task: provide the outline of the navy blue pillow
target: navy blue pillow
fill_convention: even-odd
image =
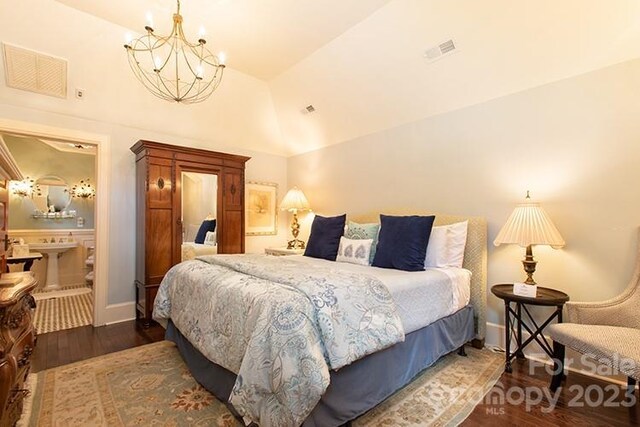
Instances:
[[[344,228],[346,219],[346,214],[334,217],[324,217],[316,215],[312,223],[310,237],[304,255],[310,257],[318,258],[335,261],[339,247],[340,239],[344,232]]]
[[[376,253],[372,265],[377,267],[398,269],[408,271],[425,271],[424,263],[427,246],[435,216],[392,216],[380,215],[381,225]]]
[[[194,240],[194,242],[199,244],[203,244],[206,236],[206,232],[214,232],[216,227],[216,218],[211,220],[204,220],[201,225]]]

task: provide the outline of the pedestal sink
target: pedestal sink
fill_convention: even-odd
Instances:
[[[43,253],[48,259],[45,285],[44,290],[60,289],[58,263],[58,259],[61,255],[63,253],[70,249],[76,248],[79,244],[76,242],[64,242],[62,243],[30,243],[29,246],[30,250],[31,250]]]

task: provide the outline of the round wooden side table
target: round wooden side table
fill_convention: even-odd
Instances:
[[[513,293],[513,284],[499,284],[492,286],[491,291],[495,296],[503,300],[505,305],[505,371],[511,373],[512,369],[511,362],[512,358],[524,358],[523,349],[535,340],[548,355],[553,358],[553,349],[551,345],[543,334],[544,328],[557,318],[558,323],[562,323],[562,313],[564,304],[570,299],[566,293],[552,289],[538,286],[536,298],[520,296]],[[526,306],[553,306],[557,308],[547,320],[540,324],[536,322]],[[511,353],[511,335],[516,335],[517,349]],[[523,328],[531,335],[523,342],[522,332]],[[523,310],[529,318],[527,322],[523,316]],[[511,306],[515,303],[515,309]]]

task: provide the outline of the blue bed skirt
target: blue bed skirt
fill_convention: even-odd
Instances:
[[[322,427],[339,426],[359,416],[380,403],[396,391],[408,384],[418,373],[435,363],[440,357],[461,347],[474,338],[474,323],[473,308],[469,305],[455,313],[407,335],[404,342],[368,356],[339,370],[330,372],[330,385],[318,404],[304,423],[303,427]],[[194,377],[201,385],[223,402],[227,401],[236,379],[235,374],[206,359],[181,333],[170,321],[166,333],[166,339],[174,342]]]

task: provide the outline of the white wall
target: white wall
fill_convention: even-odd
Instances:
[[[124,29],[49,0],[26,0],[14,3],[0,1],[0,40],[66,58],[69,62],[69,96],[65,100],[12,89],[0,83],[0,118],[11,119],[105,135],[109,137],[111,146],[110,245],[108,304],[134,301],[135,193],[135,158],[129,149],[138,139],[143,139],[251,156],[246,169],[246,180],[277,182],[281,188],[286,188],[286,159],[280,156],[261,153],[255,150],[278,145],[279,130],[267,85],[263,82],[228,68],[223,83],[210,99],[202,104],[188,106],[173,104],[157,99],[141,87],[130,71],[122,44]],[[279,236],[249,237],[246,242],[247,252],[260,252],[263,247],[283,243],[286,238],[286,219],[282,215]],[[73,90],[76,86],[86,90],[86,98],[81,101],[74,98]],[[4,68],[0,72],[0,79],[4,81]]]
[[[541,202],[568,243],[562,251],[538,246],[533,250],[539,262],[536,277],[539,283],[568,292],[573,300],[597,300],[611,297],[623,289],[631,275],[636,247],[636,227],[640,225],[640,101],[640,60],[634,60],[586,74],[356,139],[288,159],[288,181],[304,190],[314,210],[321,214],[357,213],[393,207],[412,207],[440,212],[485,216],[489,227],[489,284],[523,280],[521,261],[525,250],[511,246],[494,247],[491,243],[515,206],[529,189],[534,198]],[[489,293],[489,322],[502,323],[502,303]]]

